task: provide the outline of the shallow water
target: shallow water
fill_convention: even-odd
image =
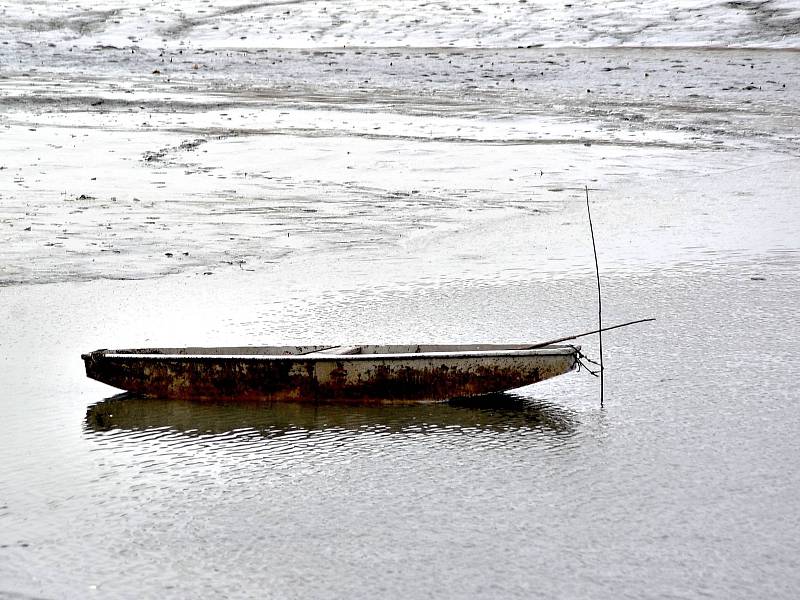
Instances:
[[[798,430],[795,416],[796,382],[791,367],[798,280],[796,261],[768,255],[757,263],[694,266],[645,275],[610,275],[604,279],[610,318],[648,313],[657,323],[607,335],[606,409],[599,410],[596,381],[584,373],[571,374],[500,398],[422,407],[236,406],[112,398],[107,387],[83,379],[78,352],[101,345],[112,330],[121,342],[146,338],[175,317],[173,309],[203,288],[202,280],[69,284],[5,288],[17,326],[4,325],[6,441],[0,453],[3,470],[3,580],[5,593],[50,597],[81,596],[92,592],[115,597],[182,597],[209,594],[280,597],[409,596],[465,597],[480,594],[521,597],[646,596],[790,597],[798,583],[796,521]],[[410,286],[405,294],[372,289],[311,291],[299,311],[282,312],[283,298],[267,294],[237,307],[237,290],[215,294],[217,320],[190,311],[168,337],[198,340],[288,338],[327,334],[330,339],[408,339],[433,338],[498,340],[556,332],[571,312],[575,323],[592,318],[582,299],[592,294],[591,277],[545,278],[527,281],[469,280]],[[219,324],[234,314],[240,319],[220,332]],[[238,289],[253,295],[253,280]]]
[[[663,3],[656,9],[635,3],[473,3],[469,9],[441,2],[373,7],[364,3],[108,3],[90,7],[0,1],[0,66],[0,410],[4,425],[0,456],[0,598],[249,598],[534,598],[793,598],[800,583],[800,546],[796,359],[800,164],[796,6],[791,3]],[[596,292],[584,186],[589,187],[602,279],[605,324],[655,316],[655,323],[617,330],[604,337],[606,403],[599,408],[598,382],[583,370],[505,395],[430,406],[242,405],[138,400],[85,378],[79,354],[100,347],[332,343],[530,343],[595,328]],[[597,358],[597,339],[582,338],[585,353]],[[611,44],[650,48],[587,48]]]

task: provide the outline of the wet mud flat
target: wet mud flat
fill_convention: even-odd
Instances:
[[[207,277],[231,269],[265,270],[297,253],[338,251],[365,256],[420,244],[468,227],[519,219],[554,236],[546,218],[557,219],[584,185],[658,195],[673,201],[670,186],[681,179],[710,177],[731,182],[723,173],[755,167],[776,183],[778,198],[796,166],[790,160],[798,155],[798,53],[790,50],[636,49],[344,49],[178,50],[99,46],[85,48],[13,42],[0,84],[0,131],[5,151],[0,159],[0,282],[4,285],[104,278],[137,279],[182,272]],[[775,203],[776,190],[762,190],[766,197],[740,201],[746,212],[763,200]]]
[[[611,4],[597,0],[575,3],[547,0],[533,2],[476,0],[465,6],[444,0],[399,0],[377,6],[369,0],[265,2],[244,2],[237,0],[177,0],[164,5],[146,0],[106,0],[89,5],[42,2],[33,5],[23,0],[5,0],[0,6],[0,13],[11,39],[49,43],[67,42],[83,47],[97,43],[155,48],[198,45],[206,48],[386,46],[421,47],[469,47],[658,46],[678,46],[739,45],[751,47],[794,47],[800,37],[800,10],[792,0],[683,2],[679,0],[666,0],[655,5],[634,0],[620,0]]]

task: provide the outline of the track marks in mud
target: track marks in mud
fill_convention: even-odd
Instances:
[[[264,2],[255,2],[220,8],[202,16],[187,17],[184,13],[179,18],[179,22],[172,26],[162,29],[163,35],[174,38],[183,36],[189,34],[191,30],[201,25],[212,23],[224,17],[239,16],[245,13],[258,11],[264,9],[271,9],[289,5],[301,4],[310,0],[276,0]]]
[[[147,151],[143,154],[142,159],[145,162],[152,163],[164,161],[167,156],[176,154],[180,152],[190,152],[195,150],[201,145],[207,142],[207,139],[199,138],[192,140],[186,140],[175,146],[169,146],[153,151]]]
[[[53,32],[64,31],[76,36],[87,36],[101,32],[112,20],[121,15],[121,11],[117,9],[103,10],[86,10],[78,7],[77,12],[61,16],[43,17],[39,16],[33,19],[13,18],[7,22],[7,26],[33,32]]]

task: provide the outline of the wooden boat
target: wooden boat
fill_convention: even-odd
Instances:
[[[568,372],[578,365],[579,347],[554,345],[542,347],[518,344],[514,345],[296,346],[192,348],[158,348],[115,350],[99,350],[82,355],[88,377],[137,395],[160,398],[221,399],[271,401],[337,401],[404,402],[437,401],[504,391],[528,385]]]

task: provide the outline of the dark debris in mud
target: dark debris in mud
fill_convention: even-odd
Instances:
[[[164,160],[169,154],[174,154],[181,151],[191,151],[195,150],[201,145],[207,142],[207,140],[199,138],[197,139],[184,141],[176,146],[165,147],[154,151],[146,151],[143,155],[143,162],[156,162]]]

